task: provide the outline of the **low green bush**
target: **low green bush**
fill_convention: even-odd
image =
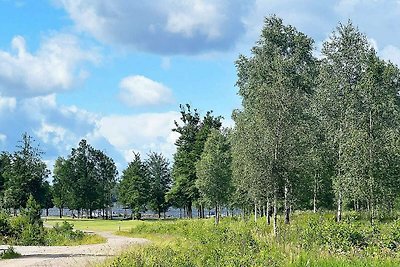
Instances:
[[[97,235],[87,234],[79,230],[73,230],[74,225],[65,221],[59,225],[58,223],[51,229],[47,229],[46,234],[46,245],[56,246],[69,245],[92,244],[97,243],[101,243],[106,242],[104,238]]]
[[[4,251],[0,253],[0,259],[12,259],[20,257],[21,255],[14,250],[14,247],[11,246],[9,247]]]

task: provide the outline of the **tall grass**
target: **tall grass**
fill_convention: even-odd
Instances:
[[[299,214],[294,216],[291,225],[280,224],[277,238],[273,236],[272,228],[259,219],[257,223],[228,218],[223,219],[217,227],[212,220],[181,220],[166,222],[144,222],[132,228],[128,235],[150,238],[154,241],[151,245],[136,247],[107,262],[104,266],[166,266],[170,267],[179,266],[400,266],[399,248],[400,242],[400,221],[393,221],[371,226],[368,222],[349,216],[345,218],[346,222],[337,224],[332,214]]]

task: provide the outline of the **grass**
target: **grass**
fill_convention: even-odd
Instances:
[[[291,225],[279,225],[279,234],[276,239],[272,234],[272,227],[265,224],[264,220],[258,222],[224,219],[219,226],[215,226],[212,220],[178,220],[174,221],[138,222],[133,223],[130,232],[122,231],[118,234],[136,237],[144,237],[154,241],[150,245],[133,248],[106,262],[103,266],[166,266],[170,267],[179,266],[287,266],[291,267],[304,266],[366,266],[400,266],[400,221],[381,222],[373,227],[366,221],[349,214],[345,218],[346,222],[338,224],[334,222],[334,216],[330,214],[315,215],[306,213],[294,216]]]
[[[66,217],[61,219],[57,217],[49,217],[46,219],[44,219],[44,224],[53,226],[57,223],[61,223],[65,221],[73,224],[75,229],[81,230],[100,231],[114,232],[121,231],[129,231],[133,227],[134,227],[141,223],[141,221],[127,220],[113,220],[91,219],[74,219]]]
[[[46,241],[47,245],[54,246],[69,246],[91,244],[95,244],[102,243],[106,242],[106,238],[96,234],[88,233],[84,233],[83,231],[75,229],[73,224],[66,221],[57,222],[50,228],[46,229]]]
[[[6,249],[6,250],[1,253],[0,254],[0,259],[13,259],[17,258],[21,256],[21,254],[17,253],[12,246],[11,246]]]
[[[67,220],[75,225],[76,229],[87,230],[116,232],[120,235],[146,238],[152,241],[151,245],[137,246],[106,262],[101,266],[166,266],[170,267],[179,266],[286,266],[291,267],[304,266],[341,267],[354,266],[358,267],[389,266],[400,266],[400,221],[394,220],[383,221],[373,226],[365,219],[356,214],[348,213],[344,218],[344,222],[339,224],[335,223],[333,214],[321,214],[299,213],[294,216],[290,225],[279,224],[279,237],[274,237],[272,233],[272,227],[265,224],[265,220],[260,220],[256,223],[250,220],[244,221],[238,219],[224,218],[219,226],[215,226],[212,220],[181,220],[127,221],[91,219],[71,219]],[[45,223],[52,224],[63,221],[57,218],[51,218]]]

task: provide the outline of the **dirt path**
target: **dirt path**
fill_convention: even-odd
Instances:
[[[117,236],[107,232],[94,232],[106,238],[107,242],[102,244],[71,246],[14,246],[15,250],[23,256],[21,258],[8,260],[0,260],[0,267],[44,266],[72,266],[76,267],[87,266],[92,266],[104,260],[108,257],[116,255],[119,252],[133,244],[144,244],[150,241],[146,240],[146,239]],[[7,246],[0,246],[0,248],[7,248]]]

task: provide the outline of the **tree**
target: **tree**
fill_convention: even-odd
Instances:
[[[123,172],[118,188],[119,202],[125,206],[130,208],[133,214],[132,219],[141,219],[141,212],[146,210],[146,205],[149,199],[150,186],[149,181],[146,174],[146,169],[140,157],[140,153],[134,153],[134,159],[130,162],[128,166]]]
[[[324,43],[322,53],[325,58],[321,61],[319,80],[315,98],[321,124],[324,128],[332,150],[336,152],[335,160],[335,173],[333,180],[337,202],[337,221],[341,220],[343,206],[347,202],[353,201],[356,210],[359,202],[364,202],[371,213],[371,222],[374,216],[374,211],[393,188],[400,178],[396,175],[387,176],[396,165],[398,158],[393,150],[397,139],[399,106],[398,101],[399,84],[398,80],[399,72],[397,68],[378,59],[376,53],[368,41],[367,37],[349,22],[345,25],[340,24],[329,40]]]
[[[5,206],[9,208],[19,209],[25,207],[30,194],[42,207],[44,205],[42,196],[44,192],[44,180],[49,176],[49,171],[41,158],[43,152],[40,151],[39,148],[34,146],[34,139],[26,133],[22,135],[22,140],[18,146],[19,150],[12,154],[10,158],[10,167],[5,171],[6,183],[6,189],[4,195]]]
[[[196,171],[198,179],[196,181],[196,185],[200,191],[200,195],[204,198],[206,202],[211,203],[215,208],[215,223],[218,224],[220,215],[220,208],[222,204],[226,204],[232,189],[231,179],[232,175],[231,170],[231,160],[230,145],[227,138],[227,132],[222,133],[218,130],[212,129],[206,141],[203,152],[200,159],[196,165]]]
[[[107,209],[106,216],[107,218],[108,211],[111,207],[112,203],[112,191],[116,184],[116,178],[118,174],[114,161],[104,153],[99,150],[93,150],[93,158],[95,163],[94,167],[93,174],[96,180],[96,191],[98,195],[98,208]],[[112,212],[110,210],[110,216],[112,216]]]
[[[55,162],[54,168],[53,181],[53,201],[55,206],[59,208],[59,217],[62,218],[63,214],[63,209],[68,206],[69,200],[71,196],[71,191],[70,187],[72,186],[74,181],[71,172],[72,168],[69,161],[59,156]]]
[[[72,149],[70,154],[67,159],[61,158],[57,159],[54,169],[54,200],[56,204],[60,209],[60,216],[62,216],[62,209],[66,206],[71,209],[78,210],[78,216],[84,208],[90,217],[92,217],[92,211],[98,209],[105,209],[110,207],[112,200],[112,191],[116,183],[117,170],[114,161],[103,152],[95,149],[84,140],[81,140],[78,147]]]
[[[285,215],[285,222],[289,223],[290,207],[293,203],[293,197],[296,185],[301,184],[302,177],[298,167],[307,146],[303,135],[308,134],[306,121],[308,117],[306,108],[309,104],[309,98],[312,93],[316,68],[315,60],[312,54],[313,40],[291,26],[285,26],[281,19],[274,16],[265,19],[265,23],[259,40],[253,49],[251,57],[240,56],[236,63],[238,74],[237,84],[242,101],[243,109],[234,122],[246,124],[251,122],[254,126],[239,126],[250,131],[239,141],[245,149],[252,150],[256,159],[250,159],[256,165],[257,177],[262,177],[262,186],[270,188],[266,198],[273,198],[275,231],[276,233],[277,203],[278,199],[283,198]],[[251,186],[260,186],[258,182]]]
[[[160,154],[153,152],[149,154],[149,158],[145,161],[146,173],[148,177],[150,190],[149,207],[153,210],[158,212],[158,217],[160,218],[162,212],[166,212],[169,208],[169,204],[166,198],[166,193],[170,190],[171,184],[171,175],[169,166],[169,162],[160,152]]]
[[[6,183],[6,173],[10,166],[11,162],[11,156],[9,153],[5,152],[1,152],[0,155],[0,196],[2,197],[4,194]]]
[[[180,201],[173,201],[173,202],[182,204],[185,208],[187,217],[192,218],[192,208],[193,202],[199,198],[199,193],[197,187],[195,186],[196,176],[195,164],[199,159],[204,147],[204,144],[209,132],[212,128],[219,129],[221,126],[221,121],[222,117],[216,117],[212,116],[212,111],[207,112],[205,117],[202,119],[195,108],[192,112],[190,105],[185,106],[181,105],[181,120],[184,125],[180,125],[175,120],[175,126],[177,126],[172,130],[180,134],[180,135],[175,144],[177,146],[177,150],[174,156],[174,162],[172,170],[173,186],[168,198],[171,199],[178,197]]]
[[[49,216],[49,209],[53,207],[54,207],[53,199],[53,187],[48,183],[50,182],[46,181],[43,184],[43,193],[41,201],[42,204],[43,202],[43,206],[42,206],[46,211],[46,216]]]

